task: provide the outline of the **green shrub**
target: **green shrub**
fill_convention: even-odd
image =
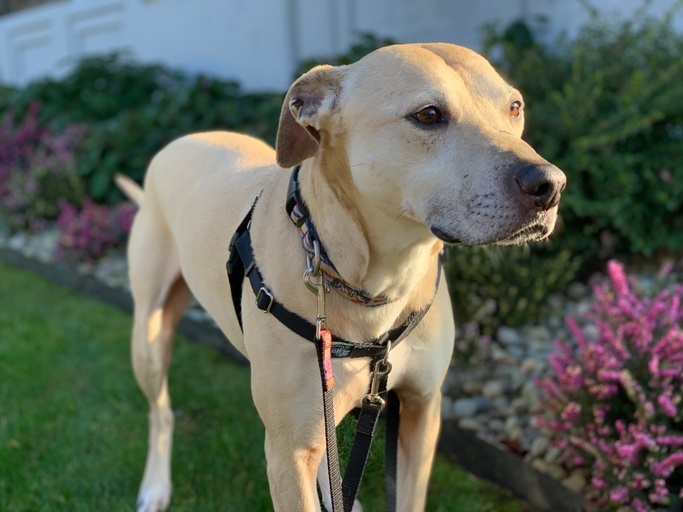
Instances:
[[[161,148],[177,137],[194,132],[225,129],[248,133],[273,143],[283,96],[276,94],[242,94],[234,83],[199,77],[187,82],[180,90],[166,91],[156,94],[155,101],[136,110],[125,111],[110,120],[94,125],[92,135],[84,145],[79,170],[88,185],[88,193],[96,200],[112,203],[120,199],[119,191],[113,186],[112,178],[115,173],[121,172],[141,181],[150,160]]]
[[[20,90],[7,89],[0,91],[0,111],[11,111],[20,117],[32,103],[41,103],[40,118],[59,131],[75,122],[89,124],[90,131],[77,156],[78,169],[90,197],[99,202],[116,203],[122,196],[111,180],[115,173],[123,173],[140,181],[152,156],[173,139],[192,132],[221,129],[240,131],[274,142],[283,94],[245,94],[236,83],[202,76],[190,77],[162,66],[137,64],[117,53],[109,56],[86,58],[63,80],[47,79],[35,82]]]
[[[581,264],[580,257],[568,249],[557,250],[548,245],[532,245],[522,246],[480,247],[456,246],[450,248],[446,269],[456,320],[461,324],[472,321],[477,322],[484,334],[493,334],[499,325],[518,326],[526,325],[539,319],[545,311],[546,298],[553,293],[562,290],[575,279]]]
[[[61,128],[74,122],[95,123],[110,120],[124,111],[141,108],[153,101],[156,96],[164,91],[179,89],[184,81],[183,75],[162,66],[134,63],[123,55],[114,53],[110,55],[83,58],[72,72],[62,79],[46,78],[31,82],[25,88],[0,92],[0,110],[11,110],[17,114],[25,112],[31,104],[37,102],[41,103],[41,120],[50,122],[56,128]]]
[[[542,155],[563,169],[569,178],[561,205],[561,211],[566,228],[559,239],[585,252],[587,260],[599,251],[602,260],[615,253],[627,251],[649,255],[661,250],[673,252],[683,249],[683,148],[683,88],[679,86],[683,71],[683,36],[672,31],[671,16],[658,20],[647,18],[644,7],[629,20],[617,23],[604,21],[595,15],[572,42],[558,42],[554,48],[543,48],[536,44],[517,44],[511,33],[488,30],[487,49],[503,49],[497,65],[525,95],[528,127],[525,137]]]

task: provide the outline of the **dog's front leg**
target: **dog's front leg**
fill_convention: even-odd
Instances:
[[[397,482],[397,510],[403,512],[417,512],[425,509],[428,481],[436,448],[440,424],[440,414],[441,392],[438,390],[427,396],[401,395],[401,413],[399,429],[399,434]]]
[[[265,447],[269,485],[275,512],[282,511],[320,512],[320,508],[316,485],[316,474],[324,449],[324,440],[316,447],[303,447],[293,448],[292,441],[286,442],[281,433],[270,433],[267,430],[266,435]]]
[[[324,426],[320,385],[314,347],[296,339],[291,343],[291,350],[284,350],[277,358],[268,353],[266,344],[253,345],[249,355],[252,361],[252,394],[255,404],[266,430],[265,447],[269,485],[275,512],[318,512],[320,507],[316,485],[316,475],[325,450]],[[281,337],[278,341],[283,348],[287,341]]]

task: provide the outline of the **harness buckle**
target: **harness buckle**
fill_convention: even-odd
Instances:
[[[321,275],[320,269],[321,265],[321,254],[319,242],[316,240],[311,241],[313,244],[314,254],[312,258],[308,255],[306,256],[307,262],[307,267],[306,272],[308,276],[308,282],[310,283],[310,277],[317,277]],[[311,287],[308,283],[307,286],[314,293],[316,293]],[[317,286],[312,283],[313,286]]]
[[[265,287],[261,287],[256,295],[255,302],[258,308],[264,313],[269,313],[272,307],[275,300],[273,294],[268,291]],[[265,304],[260,300],[264,294],[268,300],[267,304]]]
[[[369,392],[363,399],[363,401],[379,405],[382,409],[386,403],[380,395],[380,389],[387,378],[392,369],[392,365],[388,359],[392,341],[388,340],[386,347],[386,351],[383,358],[376,362],[372,371]]]

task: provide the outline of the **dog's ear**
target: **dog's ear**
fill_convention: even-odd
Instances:
[[[316,67],[303,75],[293,83],[288,92],[283,103],[276,140],[276,159],[279,166],[286,168],[291,167],[316,154],[319,150],[320,138],[320,124],[322,119],[336,108],[337,97],[340,89],[340,77],[339,68],[325,65]]]

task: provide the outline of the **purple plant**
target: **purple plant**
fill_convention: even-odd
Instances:
[[[112,208],[92,202],[89,198],[84,198],[81,211],[74,205],[65,201],[60,202],[60,213],[57,221],[60,234],[57,251],[60,258],[73,263],[84,262],[91,262],[102,257],[107,249],[120,244],[124,242],[130,230],[136,209],[131,203],[121,203]]]
[[[58,135],[38,121],[39,104],[35,103],[29,108],[22,123],[16,126],[12,116],[8,114],[0,124],[0,212],[12,229],[36,229],[43,225],[45,221],[55,219],[59,212],[58,201],[62,199],[74,202],[80,201],[83,191],[83,186],[76,170],[76,162],[75,153],[85,134],[83,127],[72,125]]]
[[[38,121],[37,115],[39,108],[39,104],[33,103],[28,110],[24,122],[15,128],[14,116],[10,113],[6,114],[0,125],[0,197],[4,195],[6,183],[10,175],[10,170],[17,166],[21,166],[30,160],[30,156],[42,139],[46,131],[46,127],[41,125]]]
[[[567,322],[574,343],[557,342],[557,352],[550,357],[551,375],[537,381],[542,389],[545,414],[537,418],[538,424],[550,435],[553,444],[562,450],[562,460],[568,467],[587,466],[592,468],[591,485],[602,507],[612,510],[626,505],[637,512],[680,502],[683,494],[683,286],[676,285],[651,297],[635,293],[636,282],[628,278],[621,264],[611,261],[608,265],[609,281],[594,287],[595,299],[591,310],[579,319],[568,317]]]

